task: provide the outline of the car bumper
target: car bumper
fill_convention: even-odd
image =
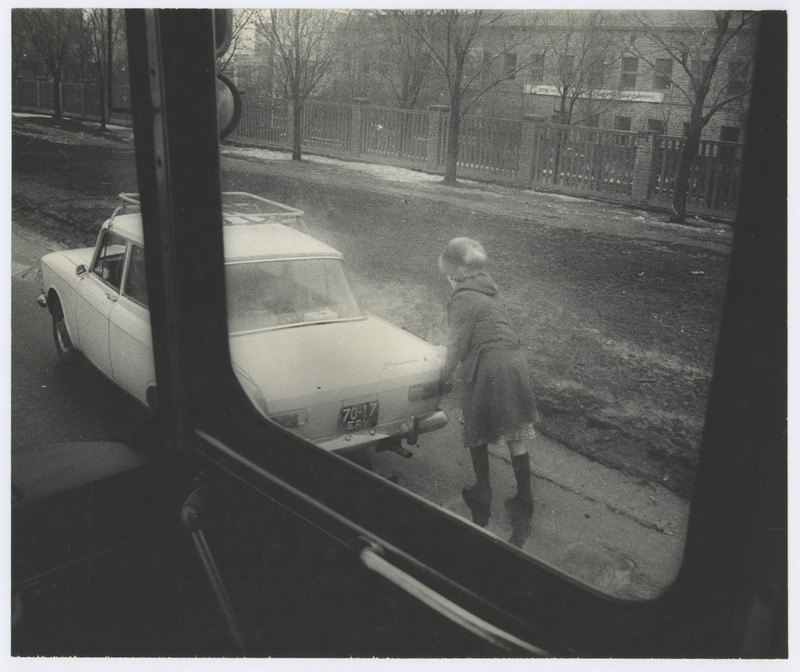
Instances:
[[[361,448],[380,443],[405,439],[410,446],[416,444],[419,434],[430,432],[442,428],[447,424],[448,418],[444,411],[439,409],[432,413],[421,416],[413,416],[407,419],[390,423],[373,428],[314,442],[325,450],[346,452],[355,448]]]

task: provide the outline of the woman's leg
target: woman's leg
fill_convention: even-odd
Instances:
[[[489,460],[488,447],[485,443],[469,448],[476,481],[474,485],[464,487],[462,491],[463,499],[470,509],[473,517],[473,522],[484,527],[488,522],[492,495],[489,477]]]
[[[512,497],[506,500],[506,507],[513,511],[527,513],[533,511],[533,500],[531,490],[530,465],[528,449],[528,439],[506,441],[509,450],[517,488],[517,493]]]

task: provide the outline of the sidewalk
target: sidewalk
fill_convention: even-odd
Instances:
[[[681,561],[690,507],[690,503],[665,487],[643,481],[590,459],[539,432],[531,446],[530,459],[535,507],[532,519],[516,519],[505,510],[504,500],[515,493],[515,481],[507,449],[490,445],[490,476],[493,492],[492,513],[485,530],[504,541],[510,541],[524,552],[604,591],[624,598],[641,599],[652,598],[674,579]],[[424,460],[437,486],[433,492],[414,486],[415,493],[463,519],[470,520],[471,514],[461,495],[461,488],[474,480],[468,452],[456,447],[459,458],[444,465],[438,463],[439,444],[460,445],[460,413],[457,400],[447,396],[441,405],[450,417],[450,423],[435,436],[427,437],[414,459]]]

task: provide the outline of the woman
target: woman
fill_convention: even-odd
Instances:
[[[463,489],[463,498],[471,510],[474,522],[483,526],[488,522],[492,494],[489,479],[488,443],[506,443],[510,453],[517,487],[517,493],[505,502],[512,513],[530,515],[534,509],[531,491],[528,443],[535,435],[534,424],[538,417],[524,350],[506,315],[506,307],[498,295],[498,287],[486,271],[487,254],[480,242],[467,238],[455,238],[449,242],[439,258],[439,268],[449,281],[453,290],[448,306],[449,333],[444,374],[447,378],[461,364],[461,402],[464,420],[464,442],[470,451],[476,483]]]

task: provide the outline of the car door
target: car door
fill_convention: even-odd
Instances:
[[[109,229],[103,229],[89,272],[83,275],[78,284],[76,304],[77,308],[77,326],[81,351],[99,370],[108,376],[112,375],[109,345],[109,317],[119,299],[127,242],[123,237]]]
[[[147,390],[155,385],[155,377],[152,350],[152,338],[147,300],[144,264],[144,250],[140,245],[130,244],[129,259],[120,297],[111,310],[109,325],[109,341],[111,368],[114,380],[127,391],[143,403],[147,403]]]

